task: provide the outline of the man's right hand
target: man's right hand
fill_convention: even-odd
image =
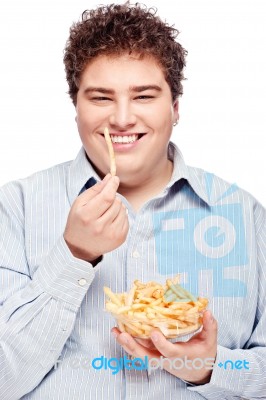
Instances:
[[[103,180],[81,194],[75,201],[70,209],[64,234],[64,238],[72,254],[77,258],[92,262],[102,255],[120,246],[125,240],[127,236],[129,225],[126,207],[116,195],[119,184],[119,179],[117,176],[113,177],[108,173]]]

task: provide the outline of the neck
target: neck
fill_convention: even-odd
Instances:
[[[171,178],[173,169],[173,162],[168,159],[166,165],[161,174],[156,173],[152,175],[141,180],[138,178],[136,182],[132,181],[126,182],[121,181],[119,187],[118,192],[126,198],[131,205],[135,211],[139,211],[140,208],[148,201],[160,193],[164,189]]]

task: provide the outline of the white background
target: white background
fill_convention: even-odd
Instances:
[[[266,90],[266,59],[265,55],[266,41],[266,4],[264,0],[178,0],[172,1],[162,0],[144,1],[148,6],[156,6],[160,16],[181,31],[178,39],[188,51],[184,96],[180,99],[180,122],[174,131],[173,140],[180,148],[188,164],[203,168],[239,185],[250,192],[265,205],[266,194],[265,178]],[[75,110],[68,96],[62,60],[64,47],[70,25],[79,18],[83,10],[110,2],[102,0],[98,2],[78,0],[65,1],[45,0],[1,0],[0,7],[0,111],[0,185],[10,180],[22,178],[38,170],[75,158],[81,144],[74,120]]]

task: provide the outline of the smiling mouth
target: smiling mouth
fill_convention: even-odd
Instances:
[[[136,142],[138,140],[146,134],[144,133],[140,133],[142,134],[123,135],[116,135],[110,134],[111,139],[112,143],[117,144],[127,144]],[[103,134],[102,136],[104,136]]]

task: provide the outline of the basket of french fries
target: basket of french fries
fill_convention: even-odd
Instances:
[[[106,302],[106,311],[110,312],[115,319],[121,332],[129,332],[133,337],[144,338],[149,338],[152,329],[157,328],[161,330],[165,337],[169,339],[178,337],[195,332],[202,327],[202,314],[205,310],[208,304],[208,299],[201,297],[197,298],[185,289],[179,283],[179,275],[173,279],[167,279],[165,286],[151,280],[145,284],[136,279],[128,293],[113,293],[110,288],[104,286],[104,292],[109,299]]]

